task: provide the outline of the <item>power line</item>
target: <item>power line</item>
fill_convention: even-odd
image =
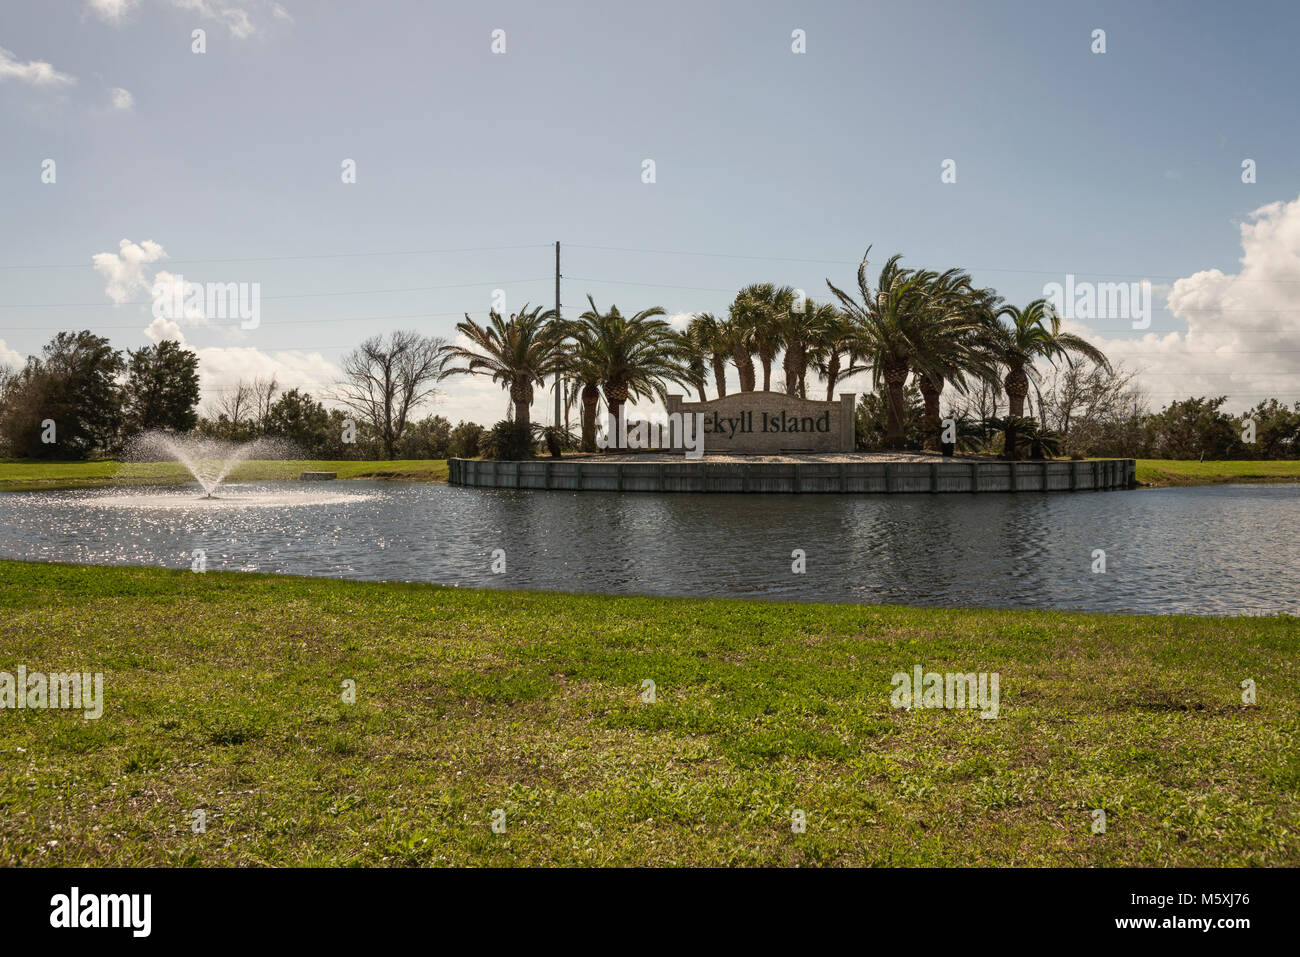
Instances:
[[[463,310],[435,313],[398,314],[376,315],[268,321],[260,323],[258,328],[262,329],[288,325],[343,322],[389,320],[433,318],[440,318],[452,316],[460,316],[475,310],[471,307]],[[127,325],[96,325],[94,330],[142,330],[141,321]],[[21,331],[53,331],[48,326],[17,327],[0,327],[0,332]],[[193,328],[219,328],[219,326],[198,325]]]
[[[489,246],[379,252],[369,252],[257,257],[246,257],[215,259],[168,259],[156,261],[156,265],[226,264],[230,263],[287,261],[300,260],[428,255],[449,253],[547,248],[550,244],[527,244],[521,245]],[[92,261],[76,263],[48,264],[18,264],[0,265],[0,269],[45,269],[84,268],[94,265]]]
[[[374,295],[484,286],[495,286],[518,285],[543,281],[549,281],[550,277],[511,280],[498,280],[416,287],[292,294],[273,296],[259,296],[259,300],[265,301],[291,299],[357,295]],[[0,304],[0,308],[46,308],[97,307],[102,308],[126,305],[151,305],[155,300],[130,300],[119,303],[34,303],[20,304],[8,303]]]
[[[571,276],[565,276],[571,281],[604,284],[624,285],[649,288],[663,288],[672,289],[731,293],[735,291],[731,288],[690,286],[618,280],[604,280]]]
[[[848,265],[857,268],[861,260],[822,259],[764,256],[678,250],[671,250],[569,243],[570,248],[577,248],[645,254],[671,255],[706,258],[721,258],[811,264]],[[962,267],[966,272],[999,272],[1062,276],[1069,274],[1107,276],[1141,279],[1180,279],[1189,277],[1176,275],[1143,273],[1125,273],[1100,270],[1041,270],[1004,267]],[[1247,282],[1289,284],[1300,284],[1300,279],[1246,279],[1239,276],[1225,276],[1221,280],[1228,283]]]

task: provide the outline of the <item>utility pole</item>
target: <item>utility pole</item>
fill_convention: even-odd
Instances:
[[[560,296],[560,241],[555,241],[555,320],[558,324],[560,320],[561,301]],[[561,372],[557,370],[555,380],[554,426],[558,428],[562,425],[562,400],[563,382]]]

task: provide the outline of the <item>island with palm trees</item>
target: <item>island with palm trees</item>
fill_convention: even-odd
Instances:
[[[456,484],[495,487],[625,490],[838,492],[1071,490],[1133,487],[1137,478],[1135,460],[1060,460],[1058,438],[1024,412],[1029,392],[1046,367],[1087,361],[1109,371],[1107,356],[1084,339],[1062,329],[1060,318],[1044,298],[1016,307],[957,267],[941,271],[905,267],[897,253],[884,263],[874,281],[868,272],[869,246],[857,271],[857,296],[826,280],[832,299],[818,303],[792,287],[759,282],[739,290],[725,318],[701,311],[678,329],[658,306],[624,314],[613,304],[603,311],[589,295],[589,308],[573,321],[537,306],[506,317],[493,310],[484,325],[468,317],[456,326],[461,339],[447,348],[443,376],[488,375],[506,390],[513,414],[490,430],[482,459],[451,459],[450,480]],[[705,433],[703,461],[682,461],[681,449],[626,440],[637,429],[628,407],[663,409],[669,421],[692,416]],[[977,387],[1006,395],[1006,412],[977,421],[940,410],[944,391],[964,396]],[[562,392],[564,417],[545,426],[532,423],[533,398],[549,383]],[[883,442],[878,450],[862,451],[856,432],[874,407],[883,419]],[[855,406],[855,393],[836,392],[846,381],[868,373],[872,391]],[[908,390],[920,395],[919,428],[908,429]],[[570,429],[568,410],[580,406],[578,435]]]

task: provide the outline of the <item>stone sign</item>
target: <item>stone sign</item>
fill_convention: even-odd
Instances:
[[[756,391],[735,393],[725,397],[702,402],[685,402],[680,395],[668,395],[667,414],[703,415],[704,454],[854,451],[855,446],[854,393],[841,393],[838,400],[828,402],[804,399],[782,393]]]

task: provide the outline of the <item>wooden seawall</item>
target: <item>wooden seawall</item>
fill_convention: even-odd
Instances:
[[[453,459],[449,460],[449,484],[476,488],[586,491],[752,493],[901,493],[1069,491],[1126,489],[1136,487],[1136,462],[1132,459],[1081,461],[970,462],[958,461],[912,462],[778,463],[637,462],[632,458],[616,461],[598,459],[509,461]]]

